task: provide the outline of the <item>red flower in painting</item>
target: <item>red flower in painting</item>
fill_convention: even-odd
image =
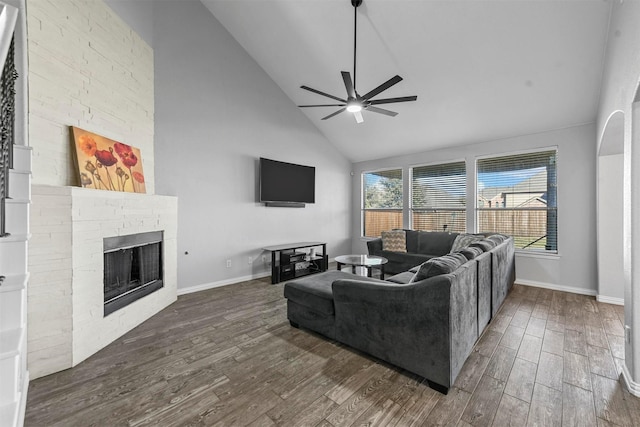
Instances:
[[[96,150],[95,155],[96,159],[104,166],[106,167],[111,166],[117,163],[117,159],[113,156],[112,152],[105,150]]]
[[[140,183],[144,183],[144,175],[139,172],[136,171],[132,172],[133,177],[136,181]]]
[[[122,162],[126,167],[131,168],[137,164],[138,160],[131,147],[128,145],[117,142],[113,144],[116,154],[121,158]]]

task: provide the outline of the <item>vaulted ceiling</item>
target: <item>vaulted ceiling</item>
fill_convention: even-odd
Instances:
[[[302,109],[312,123],[351,161],[361,161],[546,131],[596,121],[611,6],[607,0],[476,0],[365,0],[358,10],[357,90],[361,95],[397,74],[405,79],[377,97],[417,95],[418,101],[383,106],[399,113],[395,118],[364,111],[364,123],[356,124],[353,115],[345,112],[327,120],[320,119],[338,109],[330,107]],[[346,94],[340,71],[353,71],[353,9],[350,0],[200,0],[204,4],[295,104],[333,103],[330,99],[299,89],[302,84],[342,97]]]

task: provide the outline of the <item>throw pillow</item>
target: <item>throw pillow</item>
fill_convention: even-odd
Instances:
[[[509,237],[502,234],[494,234],[489,236],[488,235],[487,239],[493,241],[497,244],[500,244],[505,241]]]
[[[458,252],[462,249],[467,247],[471,244],[477,241],[481,240],[485,238],[485,236],[480,234],[474,234],[460,233],[456,238],[453,243],[450,253]]]
[[[476,247],[467,247],[460,250],[459,253],[465,256],[467,260],[470,260],[475,258],[484,252],[482,248]]]
[[[478,247],[482,249],[482,250],[486,252],[491,250],[492,249],[496,246],[497,246],[496,242],[493,241],[488,239],[482,239],[484,240],[477,241],[471,244],[470,247]]]
[[[451,273],[468,260],[462,254],[449,254],[439,257],[433,258],[420,265],[417,272],[411,280],[410,283],[412,283],[436,276],[438,275]]]
[[[381,233],[382,243],[382,249],[386,251],[399,252],[406,253],[406,234],[404,230],[395,230],[391,231],[384,231]]]

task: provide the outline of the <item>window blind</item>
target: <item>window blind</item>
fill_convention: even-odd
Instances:
[[[477,212],[478,232],[499,232],[513,236],[518,249],[539,250],[557,252],[557,150],[544,151],[481,159],[477,160]]]
[[[362,178],[363,184],[362,235],[366,237],[379,237],[382,231],[386,231],[396,228],[402,228],[403,224],[402,214],[403,206],[403,186],[402,169],[393,169],[389,170],[363,173]]]
[[[466,232],[466,166],[464,161],[450,163],[422,166],[412,168],[411,183],[412,195],[411,200],[412,206],[411,213],[413,230]]]

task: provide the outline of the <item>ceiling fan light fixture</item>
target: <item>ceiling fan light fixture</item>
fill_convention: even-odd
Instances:
[[[361,104],[357,101],[349,101],[347,104],[346,110],[349,112],[354,113],[362,111],[363,108]]]

